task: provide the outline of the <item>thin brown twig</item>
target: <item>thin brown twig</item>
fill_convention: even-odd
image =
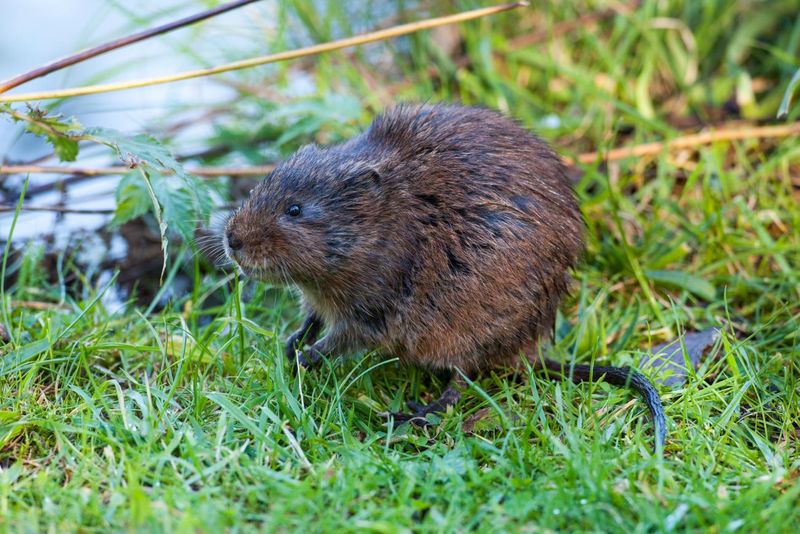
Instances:
[[[528,5],[526,1],[520,0],[515,2],[462,12],[447,16],[427,19],[390,28],[293,50],[233,62],[214,67],[187,71],[158,77],[56,90],[8,95],[0,95],[0,102],[15,102],[61,98],[124,90],[168,83],[223,73],[283,61],[291,60],[373,42],[380,41],[445,25],[457,23],[495,14]]]
[[[237,0],[232,2],[153,28],[105,43],[92,48],[81,51],[32,70],[0,83],[0,94],[13,88],[32,80],[119,48],[157,36],[195,23],[238,8],[259,0]]]
[[[19,209],[20,211],[39,212],[47,212],[67,214],[105,215],[115,214],[115,210],[111,208],[71,208],[60,205],[52,205],[32,206],[23,204]],[[14,212],[17,208],[16,206],[0,204],[0,213]],[[213,209],[222,211],[234,209],[236,204],[222,204],[224,205],[214,206]]]
[[[63,206],[56,205],[40,206],[27,206],[23,204],[20,208],[20,211],[39,212],[48,212],[70,214],[86,214],[107,215],[112,214],[116,211],[113,209],[90,209],[70,208]],[[16,210],[16,206],[6,205],[0,205],[0,213],[14,212]]]
[[[754,127],[740,126],[728,126],[704,132],[677,137],[669,141],[661,141],[580,154],[576,158],[564,157],[565,163],[572,166],[576,163],[589,164],[599,160],[614,161],[628,158],[659,154],[664,150],[678,150],[717,142],[750,139],[787,137],[800,134],[800,121],[791,124]],[[67,174],[93,176],[123,174],[132,170],[128,167],[120,166],[99,168],[79,167],[24,165],[0,165],[0,174]],[[274,165],[250,167],[204,167],[187,169],[188,173],[203,177],[245,177],[262,176],[274,170]]]
[[[102,178],[102,175],[94,175],[78,174],[62,178],[35,186],[29,186],[27,196],[32,197],[50,191],[86,181]],[[216,145],[191,154],[175,155],[176,161],[183,161],[222,155],[232,150],[232,147],[228,145]],[[24,163],[20,162],[19,165],[32,165],[38,162],[34,161],[29,161]],[[255,168],[255,171],[269,169],[265,166]],[[0,170],[0,177],[2,172]]]
[[[9,174],[69,174],[79,176],[93,176],[125,174],[134,169],[126,166],[94,167],[52,166],[28,165],[0,165],[0,175]],[[249,167],[212,167],[186,168],[187,173],[202,177],[253,177],[264,176],[274,169],[274,164]],[[169,174],[169,170],[163,169],[163,174]]]
[[[13,301],[13,299],[10,303],[10,307],[15,308],[23,308],[43,311],[47,310],[62,309],[68,309],[68,306],[63,304],[45,302],[33,301]]]
[[[751,139],[789,137],[795,135],[800,135],[800,121],[788,124],[756,127],[742,126],[716,129],[704,132],[677,137],[669,141],[662,141],[617,148],[606,151],[601,151],[579,154],[576,159],[564,158],[567,165],[573,165],[576,161],[583,164],[589,164],[598,161],[614,161],[626,159],[632,157],[639,157],[658,154],[665,150],[679,150],[718,142]]]

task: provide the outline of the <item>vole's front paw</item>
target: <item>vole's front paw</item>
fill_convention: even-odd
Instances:
[[[298,349],[300,345],[300,341],[302,336],[302,332],[294,332],[286,341],[284,350],[285,356],[290,363],[294,364],[298,356]]]
[[[297,362],[306,369],[316,366],[321,362],[323,357],[322,353],[312,346],[304,349],[297,351]]]

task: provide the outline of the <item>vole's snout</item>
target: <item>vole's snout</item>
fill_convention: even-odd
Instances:
[[[236,251],[241,249],[243,245],[243,241],[235,235],[232,229],[228,228],[225,234],[225,238],[230,249]]]

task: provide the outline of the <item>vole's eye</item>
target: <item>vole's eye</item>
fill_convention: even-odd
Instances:
[[[301,211],[301,206],[297,204],[291,204],[287,209],[285,213],[291,217],[296,217],[300,215],[302,210]]]

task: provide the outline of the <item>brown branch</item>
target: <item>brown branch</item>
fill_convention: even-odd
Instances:
[[[49,212],[69,214],[88,214],[107,215],[112,214],[116,211],[113,209],[86,209],[70,208],[56,205],[42,206],[27,206],[23,204],[20,208],[20,211],[39,212]],[[16,211],[16,206],[6,205],[0,205],[0,213],[12,212]]]
[[[47,118],[42,113],[37,111],[27,114],[17,111],[9,107],[2,110],[2,113],[8,114],[17,121],[22,122],[26,122],[35,125],[54,137],[63,138],[75,141],[84,141],[88,139],[81,135],[70,135],[55,128],[45,120]]]
[[[10,308],[23,308],[43,311],[46,310],[65,309],[69,309],[68,305],[62,304],[45,302],[33,301],[13,301],[13,299],[10,303]]]
[[[611,161],[658,154],[664,150],[678,150],[716,142],[766,138],[779,138],[800,135],[800,121],[791,124],[758,127],[744,126],[729,126],[705,132],[678,137],[666,142],[654,142],[626,147],[620,147],[605,151],[592,152],[580,154],[576,158],[564,157],[565,162],[570,166],[576,163],[589,164],[599,160]],[[23,165],[0,165],[0,174],[67,174],[87,176],[115,175],[130,172],[130,168],[123,166],[96,168],[82,167]],[[187,169],[187,173],[203,177],[254,177],[266,175],[274,169],[274,165],[249,167],[204,167]]]
[[[126,166],[93,167],[51,166],[29,165],[0,165],[0,175],[7,174],[69,174],[79,176],[95,176],[124,174],[134,169]],[[274,164],[249,167],[214,167],[186,168],[187,173],[202,177],[253,177],[264,176],[274,169]],[[164,169],[160,171],[168,175],[168,170]]]
[[[181,28],[252,3],[259,0],[237,0],[213,9],[207,10],[188,17],[102,44],[93,48],[87,49],[22,74],[0,83],[0,94],[29,81],[44,76],[61,69],[125,46]]]
[[[0,95],[0,102],[15,102],[54,99],[132,89],[214,75],[282,61],[287,61],[359,45],[380,41],[445,25],[457,23],[495,14],[528,5],[526,1],[520,0],[515,2],[467,11],[441,17],[427,19],[386,29],[292,50],[247,59],[207,68],[185,71],[170,75],[149,78],[63,89],[10,95]]]
[[[598,161],[615,161],[633,157],[656,155],[665,150],[674,151],[717,142],[767,138],[779,138],[800,135],[800,122],[790,123],[790,124],[770,126],[754,127],[745,126],[722,128],[700,133],[681,136],[665,142],[654,142],[626,147],[620,147],[605,151],[592,152],[580,154],[576,159],[565,157],[565,161],[568,165],[572,165],[576,162],[588,164]]]
[[[20,208],[20,211],[39,212],[47,212],[69,214],[109,215],[115,213],[115,210],[110,208],[106,209],[102,208],[71,208],[59,205],[52,205],[32,206],[23,204]],[[15,212],[18,207],[11,205],[6,205],[0,204],[0,213]],[[236,204],[222,204],[224,205],[215,206],[211,209],[218,210],[230,210],[235,208]]]

